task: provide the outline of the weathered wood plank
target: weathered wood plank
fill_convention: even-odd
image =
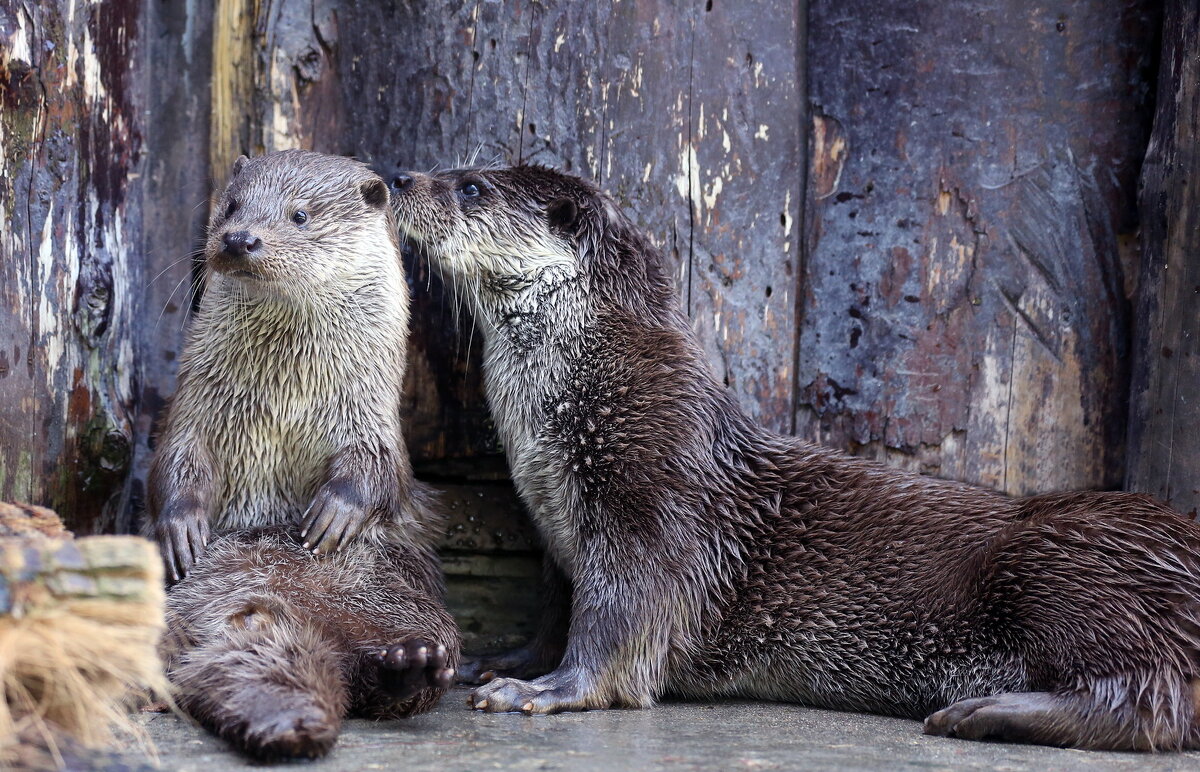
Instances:
[[[799,366],[798,434],[944,476],[996,486],[1010,492],[1117,486],[1123,475],[1128,321],[1121,242],[1134,231],[1133,190],[1147,129],[1145,118],[1156,20],[1152,2],[1077,2],[1061,9],[1002,0],[955,3],[816,2],[810,5],[808,30],[813,142],[805,216],[807,255]]]
[[[800,118],[805,100],[804,82],[800,74],[802,46],[798,3],[750,3],[734,0],[707,1],[698,17],[692,57],[691,144],[695,153],[687,157],[689,197],[693,206],[692,243],[688,292],[690,316],[726,382],[749,414],[776,431],[791,433],[793,422],[799,264],[799,230],[796,226],[802,202],[807,127]]]
[[[213,8],[208,3],[147,3],[143,22],[146,62],[152,76],[145,79],[144,175],[137,181],[143,190],[141,213],[142,237],[140,252],[142,282],[135,288],[141,301],[137,330],[139,386],[130,504],[122,511],[116,532],[136,531],[134,521],[143,513],[145,480],[152,451],[154,423],[174,389],[177,358],[183,344],[182,332],[195,295],[192,279],[194,256],[201,245],[208,212],[211,178],[209,155],[210,86],[212,63]],[[169,67],[169,78],[159,74]]]
[[[1200,387],[1200,207],[1200,11],[1200,7],[1187,0],[1166,2],[1156,116],[1142,176],[1140,199],[1142,253],[1137,285],[1127,487],[1148,492],[1195,516],[1200,505]]]
[[[53,505],[73,528],[84,533],[112,527],[123,504],[132,447],[137,370],[135,324],[139,324],[141,267],[139,256],[144,137],[142,117],[140,3],[124,0],[79,6],[67,2],[21,3],[5,0],[0,5],[0,205],[6,226],[0,239],[0,499],[17,499]]]

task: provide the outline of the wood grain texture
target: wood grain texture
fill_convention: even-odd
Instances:
[[[1200,6],[1186,0],[1171,0],[1166,3],[1156,116],[1142,176],[1140,200],[1142,254],[1137,286],[1127,488],[1154,494],[1195,517],[1200,503],[1200,357],[1200,131]]]
[[[5,225],[0,241],[0,497],[53,505],[73,529],[85,533],[114,527],[125,497],[133,444],[138,361],[136,325],[141,323],[140,289],[143,273],[139,256],[144,148],[140,4],[134,0],[79,5],[62,2],[34,3],[0,1],[0,203]]]
[[[137,327],[139,387],[130,501],[120,514],[116,532],[136,532],[136,522],[144,510],[144,486],[153,449],[155,423],[175,387],[176,361],[182,348],[184,327],[199,288],[193,286],[195,259],[202,244],[212,180],[209,157],[210,84],[212,76],[213,7],[207,3],[167,2],[146,4],[143,25],[145,65],[152,75],[145,78],[144,170],[137,183],[142,189],[140,264],[143,278],[136,289],[142,304]]]
[[[800,350],[797,432],[814,440],[943,476],[991,485],[1013,493],[1118,486],[1122,478],[1127,390],[1128,307],[1121,244],[1135,229],[1134,186],[1143,149],[1156,24],[1153,4],[1139,0],[1078,2],[1035,6],[1010,0],[977,0],[952,4],[813,1],[810,5],[808,59],[811,69],[812,153],[805,216],[806,260]]]

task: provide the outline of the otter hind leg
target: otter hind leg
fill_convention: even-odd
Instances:
[[[923,725],[926,734],[974,740],[990,740],[1103,750],[1175,750],[1197,747],[1200,729],[1195,723],[1196,709],[1193,684],[1181,689],[1159,684],[1135,690],[1111,681],[1098,681],[1083,691],[1002,693],[985,697],[960,700],[929,716]]]
[[[960,700],[929,716],[924,723],[925,734],[976,740],[999,740],[1013,742],[1025,742],[1061,746],[1071,746],[1079,731],[1072,725],[1077,718],[1061,704],[1063,698],[1046,692],[1004,693],[987,697]]]
[[[423,639],[416,638],[386,648],[382,648],[370,655],[378,670],[380,688],[394,701],[401,702],[411,699],[427,687],[444,691],[450,687],[455,670],[448,666],[451,655],[444,645],[435,645]]]

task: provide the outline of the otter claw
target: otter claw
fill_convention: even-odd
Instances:
[[[483,699],[473,705],[474,708],[478,710],[484,710],[488,705],[488,699]]]

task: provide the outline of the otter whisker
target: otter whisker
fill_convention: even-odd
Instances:
[[[172,262],[164,268],[157,274],[143,285],[143,290],[147,289],[165,274],[186,260],[195,260],[196,256],[194,253],[190,253]]]
[[[187,281],[192,278],[190,271],[189,273],[180,279],[172,290],[168,297],[164,302],[159,314],[154,328],[156,332],[167,307],[171,304],[173,298],[185,281]],[[187,313],[183,314],[186,318]],[[188,307],[190,308],[190,303]]]

